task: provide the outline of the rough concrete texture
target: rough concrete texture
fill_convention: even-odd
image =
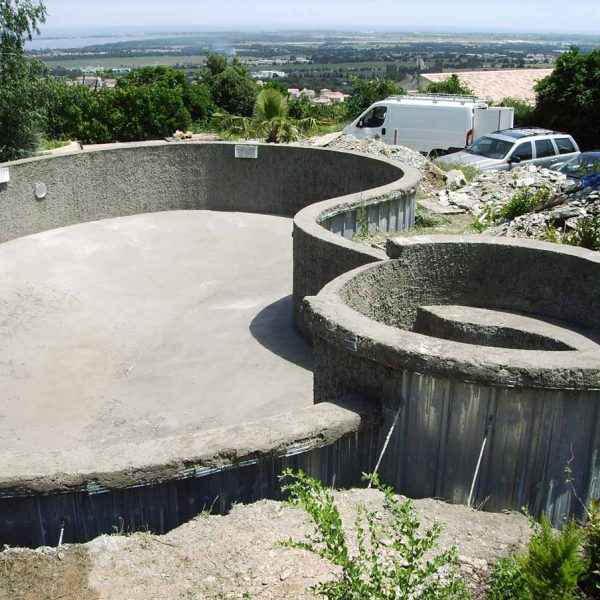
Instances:
[[[521,314],[496,310],[477,308],[470,306],[435,305],[418,307],[416,320],[412,331],[434,337],[481,346],[488,346],[528,350],[543,350],[564,351],[593,346],[593,342],[584,336],[566,328]]]
[[[312,203],[388,185],[403,177],[403,170],[392,162],[353,153],[293,146],[258,144],[258,159],[235,159],[235,143],[169,143],[151,142],[88,150],[76,154],[28,159],[4,164],[10,168],[11,182],[0,186],[0,240],[4,241],[48,229],[96,219],[167,210],[190,209],[232,210],[290,216]],[[48,189],[47,197],[41,201],[35,200],[33,192],[35,183],[44,182]]]
[[[318,295],[306,300],[315,346],[315,401],[324,401],[352,391],[384,407],[384,430],[399,420],[381,471],[401,492],[413,497],[438,496],[457,502],[467,502],[484,438],[487,445],[474,490],[475,502],[494,510],[528,504],[536,515],[544,511],[557,523],[566,515],[581,513],[581,506],[564,480],[565,465],[572,467],[574,488],[584,503],[598,495],[600,474],[594,457],[600,444],[598,402],[600,398],[599,289],[600,259],[595,252],[530,241],[524,243],[480,237],[399,238],[388,243],[391,260],[361,267],[332,280]],[[423,309],[437,314],[435,326],[421,331]],[[550,346],[536,347],[544,338]]]
[[[325,287],[319,295],[311,300],[316,325],[323,331],[340,329],[332,334],[340,344],[348,337],[365,338],[356,350],[364,356],[371,356],[396,367],[472,381],[520,387],[600,389],[600,347],[598,343],[600,304],[598,289],[600,259],[595,252],[532,241],[517,242],[480,236],[437,236],[431,237],[398,238],[389,244],[390,257],[397,259],[358,269],[341,276]],[[484,351],[476,344],[465,344],[422,334],[413,331],[419,307],[436,304],[471,306],[527,315],[540,322],[539,326],[548,329],[548,320],[565,330],[561,335],[567,339],[578,333],[584,335],[575,342],[576,351],[558,352],[489,347]]]
[[[145,441],[189,434],[260,419],[311,405],[312,355],[310,347],[291,329],[291,224],[288,218],[203,211],[179,211],[99,221],[29,236],[0,245],[0,304],[4,315],[0,324],[0,387],[2,391],[0,430],[0,473],[7,478],[14,462],[35,467],[37,459],[44,463],[53,452],[63,450],[60,468],[69,472],[79,448],[88,456],[111,445],[129,444],[127,460],[135,464],[135,447],[142,454]],[[30,457],[19,462],[18,455]]]
[[[305,317],[302,306],[304,298],[315,294],[336,277],[354,268],[374,262],[385,260],[386,256],[382,250],[347,239],[327,229],[322,225],[333,217],[343,214],[354,214],[359,206],[369,208],[378,204],[386,204],[395,199],[407,199],[406,205],[413,205],[407,212],[414,215],[414,206],[417,186],[420,178],[419,172],[409,167],[403,167],[404,175],[402,179],[389,185],[345,197],[327,200],[308,206],[294,216],[294,259],[293,290],[294,306],[293,311],[295,324],[304,335],[311,337],[310,324]]]
[[[2,465],[3,485],[43,491],[81,485],[91,479],[102,485],[128,485],[149,477],[170,477],[191,465],[227,463],[248,456],[300,440],[329,439],[326,426],[316,427],[313,414],[288,425],[274,422],[244,430],[244,423],[310,404],[310,351],[289,328],[290,233],[285,220],[196,213],[137,216],[42,233],[50,229],[101,219],[176,210],[236,211],[291,216],[308,205],[328,199],[316,214],[329,215],[414,192],[419,175],[395,163],[354,153],[286,146],[257,145],[257,159],[235,159],[235,144],[146,142],[99,147],[68,155],[37,158],[9,163],[10,183],[0,186],[0,241],[14,240],[0,248],[1,299],[7,311],[0,334],[4,339],[0,376],[5,390],[0,435],[6,449]],[[341,238],[314,223],[319,258],[295,285],[299,296],[365,260],[384,260],[385,254]],[[47,184],[46,198],[36,199],[33,192],[37,183]],[[350,429],[356,431],[362,419],[354,415]],[[298,264],[307,264],[310,256],[299,253]],[[331,435],[337,436],[334,417]]]

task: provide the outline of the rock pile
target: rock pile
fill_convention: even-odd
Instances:
[[[454,206],[477,215],[498,210],[511,199],[520,186],[528,187],[533,191],[546,187],[552,197],[562,192],[573,185],[563,174],[533,166],[529,166],[508,171],[483,171],[469,184],[460,186],[459,177],[454,175],[460,171],[451,171],[447,174],[449,184],[454,182],[455,190],[449,189],[440,191],[437,195],[437,201],[443,206]]]
[[[359,139],[349,135],[339,135],[327,143],[327,147],[385,157],[409,165],[424,174],[419,186],[420,204],[430,212],[447,215],[469,213],[479,222],[486,235],[547,239],[549,230],[559,237],[577,227],[581,220],[600,215],[600,188],[593,189],[589,187],[582,189],[581,185],[558,172],[531,165],[506,171],[482,171],[469,184],[460,168],[446,173],[421,154],[407,147],[388,145],[376,138]],[[523,187],[527,188],[533,193],[543,189],[547,189],[549,201],[532,212],[499,222],[492,217]]]
[[[452,171],[448,173],[448,188],[437,193],[435,200],[443,207],[448,207],[448,212],[471,212],[483,226],[490,225],[483,231],[487,235],[491,235],[545,239],[549,230],[556,230],[558,236],[575,228],[582,219],[594,217],[600,214],[600,189],[583,188],[578,183],[555,171],[533,166],[529,166],[508,171],[484,171],[469,184],[461,186],[461,178]],[[533,192],[547,188],[549,200],[532,212],[491,225],[490,217],[498,212],[515,194],[520,187],[526,187]]]
[[[485,230],[484,234],[512,237],[521,237],[541,239],[549,239],[549,233],[554,232],[559,238],[564,234],[576,229],[582,220],[600,216],[600,189],[585,188],[563,194],[562,203],[537,212],[529,213]]]
[[[429,160],[418,152],[407,147],[389,145],[374,137],[363,139],[359,139],[351,135],[342,135],[327,144],[327,148],[359,152],[376,156],[381,156],[401,162],[418,170],[423,174],[423,178],[419,184],[419,192],[423,195],[431,195],[445,188],[446,174]]]

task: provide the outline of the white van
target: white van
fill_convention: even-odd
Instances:
[[[491,107],[485,102],[473,96],[468,96],[433,94],[408,94],[390,97],[375,103],[353,122],[343,130],[343,134],[349,134],[361,139],[377,135],[388,144],[399,144],[416,150],[426,155],[438,156],[460,150],[482,135],[513,126],[514,112],[513,107]]]

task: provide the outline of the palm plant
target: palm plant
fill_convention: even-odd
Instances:
[[[223,127],[229,132],[237,136],[245,138],[256,137],[264,137],[268,143],[287,143],[299,140],[304,135],[310,134],[317,126],[317,120],[311,117],[297,120],[289,117],[288,98],[273,88],[264,88],[258,95],[255,103],[253,117],[249,118],[232,115],[219,114],[214,115],[221,118]]]

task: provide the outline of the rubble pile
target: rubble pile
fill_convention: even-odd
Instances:
[[[582,220],[600,216],[600,189],[594,189],[590,187],[563,194],[562,203],[538,212],[529,213],[485,230],[485,235],[496,235],[500,236],[543,239],[547,239],[549,230],[555,230],[559,236],[575,229]]]
[[[559,237],[575,229],[583,219],[593,218],[600,215],[600,186],[583,188],[580,184],[561,173],[532,165],[504,171],[482,171],[469,183],[460,167],[446,173],[421,154],[407,147],[387,145],[378,138],[359,139],[351,135],[330,134],[319,139],[319,145],[325,145],[329,148],[381,156],[407,164],[424,174],[419,184],[419,204],[428,212],[443,215],[471,214],[479,226],[475,229],[487,235],[547,239],[550,233]],[[533,194],[539,190],[547,190],[548,201],[533,211],[513,219],[501,219],[497,216],[500,210],[523,187],[528,188]]]
[[[490,225],[483,231],[487,235],[495,235],[512,237],[545,238],[550,228],[555,229],[559,235],[575,228],[580,220],[597,216],[600,212],[600,190],[589,187],[582,189],[581,185],[558,172],[531,165],[507,171],[483,171],[469,184],[465,184],[459,170],[448,172],[447,177],[447,189],[438,192],[435,198],[436,203],[447,208],[447,213],[464,212],[472,213],[483,227]],[[527,187],[533,192],[547,188],[549,200],[533,212],[494,224],[493,217],[515,194],[520,187]]]
[[[359,152],[376,156],[380,156],[401,162],[418,170],[422,173],[423,177],[419,184],[419,192],[423,195],[433,195],[438,191],[445,188],[446,174],[429,160],[418,152],[407,147],[389,145],[374,137],[363,139],[359,139],[351,135],[341,135],[329,143],[326,147],[334,149]]]
[[[549,189],[550,197],[563,192],[573,184],[563,174],[533,166],[529,166],[508,171],[483,171],[472,180],[471,184],[459,184],[458,170],[447,173],[448,181],[448,189],[438,192],[436,200],[443,206],[453,206],[472,213],[477,216],[485,212],[496,211],[512,198],[519,186],[525,186],[530,188],[534,191],[545,187]]]

